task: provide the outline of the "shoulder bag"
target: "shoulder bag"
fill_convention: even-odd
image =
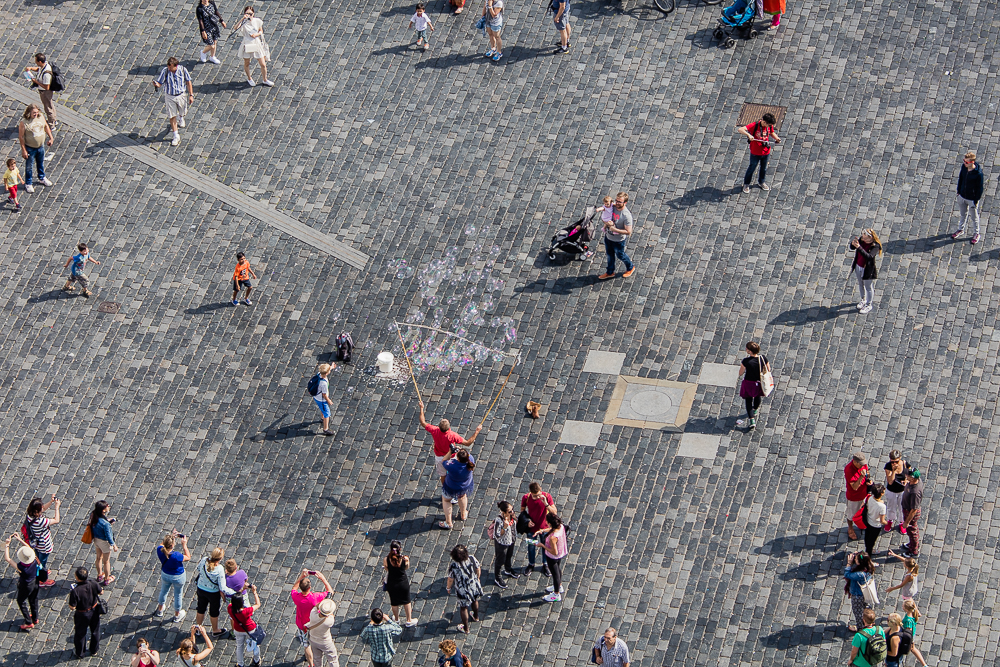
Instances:
[[[763,396],[767,397],[772,393],[775,387],[775,382],[771,371],[769,362],[765,361],[762,357],[758,357],[758,361],[760,373],[760,384]]]
[[[866,515],[867,511],[867,502],[870,495],[864,499],[860,508],[852,518],[852,522],[860,529],[863,530],[869,527],[867,521]]]
[[[873,608],[880,603],[877,592],[877,587],[874,575],[869,575],[864,582],[860,584],[861,589],[866,603]]]
[[[92,527],[88,524],[85,529],[81,537],[81,541],[85,544],[92,544],[93,538]]]

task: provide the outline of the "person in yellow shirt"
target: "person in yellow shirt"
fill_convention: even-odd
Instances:
[[[16,161],[12,158],[6,159],[7,169],[3,176],[4,184],[7,189],[9,194],[7,201],[14,205],[16,210],[20,210],[21,206],[18,201],[17,188],[18,182],[25,183],[16,166]]]

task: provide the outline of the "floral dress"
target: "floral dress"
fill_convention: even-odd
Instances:
[[[454,580],[454,587],[460,608],[468,608],[484,594],[481,582],[476,573],[481,567],[477,559],[470,555],[467,560],[461,563],[452,561],[449,567],[448,576]]]
[[[214,44],[220,39],[221,33],[221,18],[214,0],[209,0],[207,7],[199,2],[196,9],[196,14],[199,21],[200,27],[206,34],[206,38],[203,40],[205,44],[210,45]]]

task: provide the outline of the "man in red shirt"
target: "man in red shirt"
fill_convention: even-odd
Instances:
[[[868,493],[867,484],[868,467],[866,463],[866,457],[861,453],[855,453],[852,459],[844,468],[846,487],[847,512],[846,517],[848,524],[849,538],[856,541],[858,537],[854,529],[853,518],[860,508]]]
[[[767,162],[771,151],[770,140],[773,139],[775,143],[780,143],[782,139],[774,132],[775,118],[772,113],[765,113],[760,121],[745,126],[737,126],[736,130],[748,138],[751,153],[749,166],[745,174],[743,188],[743,193],[749,193],[749,186],[758,164],[760,168],[758,181],[762,190],[769,191],[770,187],[765,183]]]
[[[433,426],[428,424],[425,418],[424,405],[421,400],[420,405],[420,423],[432,436],[434,443],[435,468],[443,485],[445,476],[444,462],[453,456],[456,447],[467,447],[471,445],[481,431],[482,425],[480,424],[469,438],[464,439],[458,434],[450,429],[450,424],[447,419],[443,419],[439,422],[439,426]],[[453,499],[453,504],[458,502]]]
[[[549,514],[556,514],[556,508],[552,496],[546,492],[542,492],[540,484],[533,481],[529,486],[529,493],[524,494],[521,500],[521,509],[528,511],[530,534],[549,528],[546,518]],[[533,572],[536,561],[536,545],[528,542],[528,565],[524,572],[526,574]],[[543,573],[548,576],[547,562],[543,566]]]

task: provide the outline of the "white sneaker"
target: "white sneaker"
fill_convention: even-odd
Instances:
[[[214,56],[209,56],[208,61],[213,63],[214,64],[221,64],[221,61]]]
[[[180,142],[180,138],[179,133],[175,132],[174,131],[171,143],[172,146],[177,146]]]
[[[542,599],[548,602],[557,602],[561,601],[561,595],[553,593],[545,596]]]
[[[419,619],[417,617],[413,617],[411,621],[408,621],[404,623],[405,627],[413,627],[417,625]]]
[[[262,85],[269,87],[273,87],[274,83],[268,79],[264,79],[266,80],[262,81]]]
[[[43,186],[50,187],[54,184],[47,178],[42,178],[40,182],[41,182]]]
[[[254,81],[251,79],[247,79],[247,84],[248,82],[249,86],[253,87],[256,85]]]
[[[183,128],[186,126],[185,119],[183,116],[179,116],[181,117],[178,117],[178,127]]]
[[[159,608],[155,610],[154,615],[154,616],[159,618],[163,617],[164,613],[163,608]]]
[[[546,586],[546,591],[550,593],[554,592],[554,586],[548,586],[547,588]],[[560,594],[564,594],[565,593],[564,586],[560,584]]]
[[[186,610],[180,610],[172,619],[173,622],[178,623],[182,622],[186,615]]]
[[[199,55],[201,63],[202,62],[203,63],[207,62],[207,53],[203,51],[201,51]]]
[[[863,309],[866,304],[866,301],[861,301],[856,304],[857,309],[861,310],[862,309]]]
[[[743,193],[749,193],[750,191],[750,189],[748,185],[743,185],[742,189]]]
[[[25,187],[26,192],[30,193],[34,193],[35,191],[33,185],[29,184],[28,183]]]
[[[872,309],[872,305],[870,304],[865,304],[865,306],[861,308],[859,312],[862,314],[866,314],[870,312]]]
[[[457,505],[459,501],[458,500],[458,499],[453,498],[452,497],[451,502],[453,505]]]

